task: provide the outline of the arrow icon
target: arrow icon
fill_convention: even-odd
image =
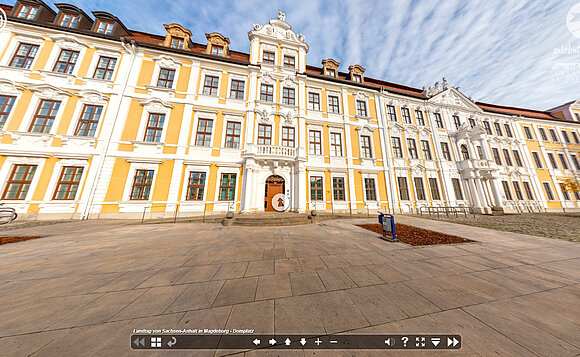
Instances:
[[[291,341],[288,337],[285,341],[285,345],[289,346],[291,343]]]
[[[143,347],[145,346],[145,337],[142,337],[140,340],[139,337],[137,337],[133,342],[138,348],[140,346]]]
[[[301,338],[300,342],[303,347],[306,343],[306,339],[305,338]]]
[[[254,340],[253,341],[253,342],[256,346],[260,344],[261,343],[260,339],[256,339]]]
[[[453,346],[454,347],[459,343],[459,339],[458,341],[455,337],[452,338],[454,339],[452,339],[448,337],[447,340],[447,347]]]
[[[434,346],[438,346],[438,345],[440,342],[440,338],[432,338],[431,341]]]
[[[276,340],[272,338],[272,339],[269,340],[269,344],[271,345],[275,345],[276,344]]]

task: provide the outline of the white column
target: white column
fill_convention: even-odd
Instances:
[[[473,201],[474,207],[481,207],[480,201],[478,196],[478,192],[477,191],[474,183],[474,179],[470,179],[472,178],[468,179],[467,179],[469,187],[471,193],[471,197]]]
[[[307,188],[307,181],[305,164],[303,162],[299,162],[298,164],[297,183],[298,181],[297,188],[298,186],[297,194],[298,208],[299,212],[306,212],[306,204],[308,191]]]
[[[494,197],[495,203],[495,207],[497,208],[501,208],[502,206],[502,197],[498,186],[499,184],[497,180],[498,179],[494,179],[490,180],[491,189]]]
[[[476,179],[475,182],[476,187],[480,195],[482,206],[483,207],[490,207],[490,205],[488,202],[487,196],[481,179]]]

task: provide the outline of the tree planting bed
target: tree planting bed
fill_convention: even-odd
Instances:
[[[460,237],[424,229],[402,224],[395,224],[396,238],[402,242],[414,246],[434,245],[441,244],[445,244],[468,243],[473,241]],[[382,235],[382,224],[364,224],[358,226]],[[387,232],[388,237],[392,238],[391,234]]]

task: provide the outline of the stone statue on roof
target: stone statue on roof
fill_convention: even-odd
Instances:
[[[285,14],[281,11],[283,10],[279,10],[278,13],[278,19],[282,21],[285,21]]]

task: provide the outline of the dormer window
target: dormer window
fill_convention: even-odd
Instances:
[[[77,28],[79,22],[80,16],[71,14],[63,13],[62,18],[60,24],[60,26],[71,28]]]
[[[170,47],[173,48],[178,49],[182,49],[184,45],[184,38],[172,37]]]
[[[40,8],[36,6],[26,5],[22,5],[18,14],[17,17],[22,19],[33,20],[35,19],[39,9]]]
[[[295,67],[295,58],[296,57],[292,56],[285,55],[284,58],[284,67],[286,68],[290,68],[294,69]]]
[[[114,25],[113,23],[99,20],[96,32],[101,34],[110,35],[112,34]]]
[[[338,68],[340,64],[340,63],[332,59],[327,59],[322,61],[323,69],[323,74],[330,77],[338,77]]]
[[[222,56],[223,58],[224,52],[224,48],[223,46],[213,45],[211,50],[211,54],[217,56]]]
[[[363,73],[364,75],[365,69],[359,65],[352,65],[350,66],[349,67],[349,71],[350,79],[355,82],[362,83],[364,82]]]
[[[362,81],[362,76],[360,75],[354,75],[353,77],[353,81],[361,83]]]
[[[274,65],[275,63],[275,56],[274,52],[264,51],[263,54],[263,59],[262,63],[265,64]]]
[[[336,77],[336,71],[334,70],[326,70],[326,75],[332,77]]]

